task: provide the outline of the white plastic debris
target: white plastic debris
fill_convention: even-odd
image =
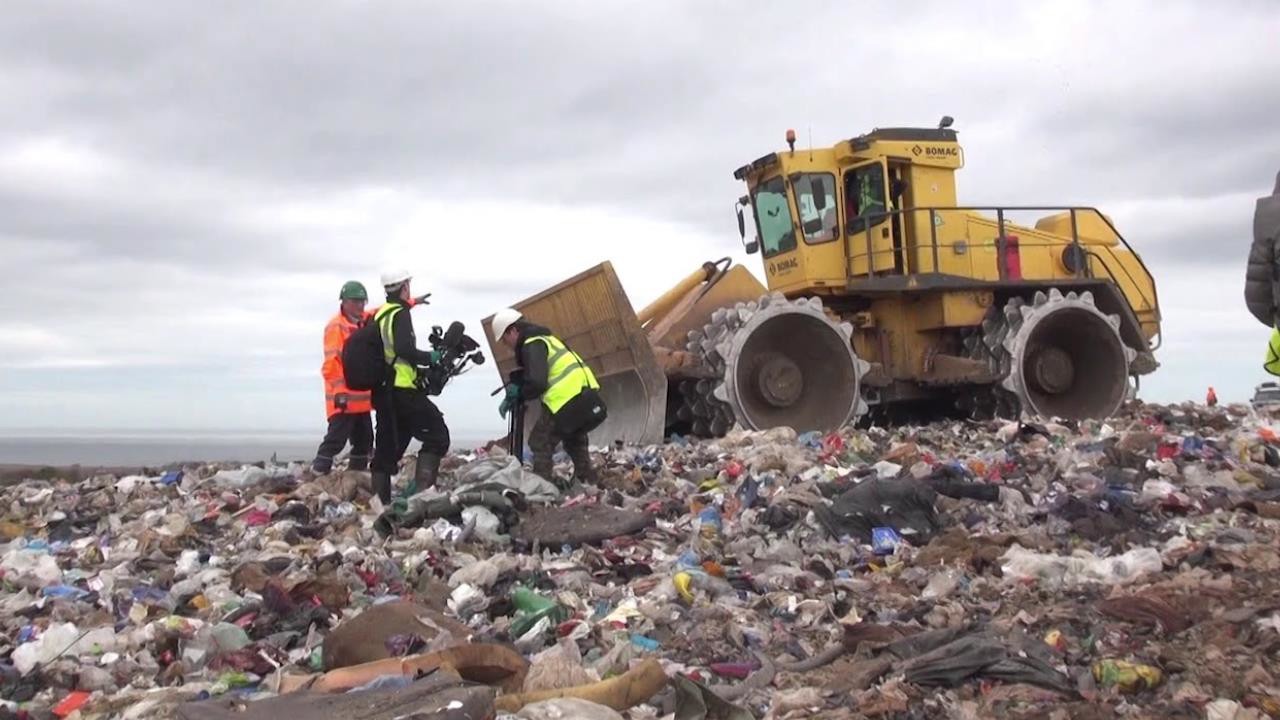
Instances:
[[[215,484],[228,487],[239,488],[255,484],[270,477],[269,473],[264,469],[254,466],[247,466],[234,470],[222,470],[213,475],[212,480]]]
[[[484,506],[472,506],[463,510],[461,516],[464,525],[473,526],[474,537],[484,542],[500,542],[504,538],[499,532],[501,524],[499,519],[494,513]]]
[[[1159,551],[1154,548],[1138,548],[1117,556],[1109,557],[1096,557],[1083,552],[1070,556],[1037,553],[1015,544],[1002,556],[1004,580],[1009,581],[1035,580],[1050,585],[1073,585],[1093,583],[1112,585],[1126,584],[1162,570],[1163,564]]]
[[[500,575],[500,570],[493,558],[467,564],[460,568],[451,575],[448,581],[450,587],[456,587],[467,584],[485,588],[491,587],[498,579]]]
[[[181,554],[175,566],[176,575],[185,577],[191,575],[199,571],[201,567],[199,560],[200,553],[195,550],[184,550]]]
[[[609,707],[578,698],[557,698],[528,704],[515,716],[525,720],[623,720],[623,716]]]
[[[452,592],[448,601],[448,606],[453,613],[461,618],[466,618],[488,606],[488,597],[484,591],[472,585],[464,584],[458,587]]]
[[[36,582],[43,587],[59,583],[62,578],[62,572],[56,559],[43,550],[14,549],[5,554],[0,562],[0,566],[7,578],[12,577]]]
[[[432,534],[441,541],[446,542],[455,542],[461,537],[463,530],[461,527],[454,525],[444,518],[439,518],[430,527]]]
[[[921,594],[922,598],[928,600],[944,599],[952,594],[958,586],[960,581],[963,577],[963,573],[955,568],[946,568],[933,575]]]
[[[13,653],[12,659],[15,667],[23,676],[27,675],[38,665],[42,665],[51,661],[74,643],[81,633],[73,623],[53,624],[35,640],[20,645]]]
[[[902,470],[902,466],[888,461],[881,461],[876,463],[873,467],[879,478],[886,479],[897,477]]]

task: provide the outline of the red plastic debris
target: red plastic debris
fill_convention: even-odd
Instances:
[[[267,525],[271,522],[271,514],[263,510],[257,509],[251,511],[247,514],[245,520],[247,526],[254,527],[259,527]]]
[[[354,571],[370,590],[378,584],[379,580],[378,576],[375,572],[356,567]]]
[[[754,668],[750,663],[732,662],[723,662],[721,663],[713,663],[708,666],[711,671],[719,676],[738,679],[746,679],[750,674]]]
[[[61,718],[70,715],[78,710],[86,704],[91,696],[91,693],[84,691],[73,691],[68,695],[52,709],[52,713],[56,716]]]

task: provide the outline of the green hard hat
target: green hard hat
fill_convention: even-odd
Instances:
[[[339,299],[344,300],[368,300],[368,295],[365,287],[359,281],[348,281],[342,287],[340,292]]]

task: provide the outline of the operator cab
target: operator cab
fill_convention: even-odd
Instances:
[[[827,148],[794,149],[794,132],[787,132],[789,151],[768,154],[735,171],[735,178],[747,182],[749,194],[739,200],[739,226],[748,253],[761,252],[770,289],[786,292],[835,292],[853,278],[922,272],[913,235],[919,220],[903,210],[920,206],[954,206],[954,170],[962,166],[962,155],[948,117],[936,128],[898,128],[878,129]],[[744,208],[750,205],[758,240],[746,242]]]

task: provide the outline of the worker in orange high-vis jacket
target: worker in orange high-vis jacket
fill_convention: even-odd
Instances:
[[[315,474],[327,474],[332,470],[334,459],[349,442],[352,448],[349,463],[349,469],[363,471],[368,469],[373,442],[372,403],[370,391],[352,391],[346,386],[342,362],[342,349],[350,335],[369,318],[365,310],[368,297],[365,287],[360,282],[350,281],[343,285],[339,293],[340,311],[328,322],[324,334],[324,358],[321,370],[325,388],[325,401],[328,424],[327,432],[319,447],[311,469]]]

